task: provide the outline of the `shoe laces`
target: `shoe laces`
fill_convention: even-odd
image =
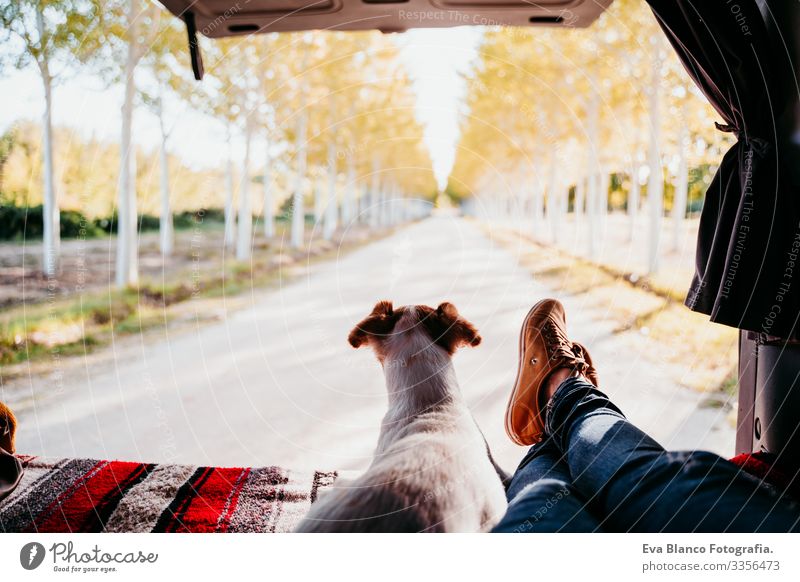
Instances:
[[[593,366],[589,364],[587,359],[585,350],[581,344],[575,343],[571,343],[571,349],[577,359],[581,362],[581,366],[580,371],[586,374],[595,374],[596,372]]]
[[[582,356],[582,352],[576,352],[573,345],[564,334],[560,327],[556,325],[553,321],[548,319],[541,328],[541,332],[544,338],[549,351],[551,360],[564,359],[579,365],[586,366],[585,360]]]

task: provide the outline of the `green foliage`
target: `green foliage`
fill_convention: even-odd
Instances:
[[[688,175],[688,209],[689,213],[697,213],[702,209],[705,193],[713,178],[717,170],[717,166],[712,164],[702,164],[696,167],[690,168]]]
[[[0,195],[3,191],[3,181],[5,166],[13,150],[17,140],[18,134],[16,126],[13,126],[4,132],[0,138]]]
[[[41,205],[30,207],[20,207],[8,205],[0,206],[0,239],[7,240],[41,238],[43,230],[43,209]],[[67,210],[60,213],[60,230],[62,238],[94,238],[102,235],[102,230],[92,221],[78,211]]]
[[[25,240],[42,238],[43,230],[43,209],[41,205],[26,207],[3,204],[0,208],[0,240]],[[77,210],[63,210],[60,214],[60,233],[62,238],[68,239],[72,238],[91,239],[116,232],[117,220],[116,215],[91,220]],[[204,224],[225,222],[223,209],[212,208],[181,212],[173,216],[173,224],[176,229],[188,229]],[[139,232],[155,231],[159,229],[160,217],[145,214],[139,216]]]
[[[177,230],[194,228],[202,224],[217,223],[224,224],[224,209],[211,208],[209,209],[201,209],[193,211],[186,211],[179,213],[173,215],[173,227]],[[160,226],[160,217],[147,214],[141,214],[138,218],[138,232],[158,231]],[[117,230],[117,216],[115,212],[112,216],[96,219],[95,222],[100,229],[108,234],[115,234]]]

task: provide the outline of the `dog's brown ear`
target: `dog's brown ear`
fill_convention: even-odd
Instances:
[[[370,316],[380,316],[389,317],[394,314],[393,305],[392,301],[382,300],[377,302],[372,311]]]
[[[482,339],[474,325],[462,317],[454,305],[448,302],[443,302],[426,317],[422,321],[435,343],[443,348],[452,355],[458,347],[468,345],[475,347],[480,344]]]
[[[392,332],[397,319],[391,301],[379,301],[375,306],[369,316],[357,324],[348,337],[348,341],[355,348],[361,347],[369,341],[370,336],[378,337],[387,336]]]
[[[439,317],[446,317],[455,320],[460,316],[455,306],[451,303],[447,302],[442,302],[437,308],[436,312]]]

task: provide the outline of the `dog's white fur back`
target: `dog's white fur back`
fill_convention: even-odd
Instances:
[[[373,462],[362,476],[350,482],[337,482],[331,490],[322,494],[296,530],[304,532],[362,532],[433,531],[463,532],[488,531],[502,516],[506,507],[506,499],[500,478],[489,457],[485,441],[462,397],[448,351],[435,343],[419,322],[420,314],[415,307],[405,307],[388,337],[378,338],[389,398],[388,410],[384,418]]]

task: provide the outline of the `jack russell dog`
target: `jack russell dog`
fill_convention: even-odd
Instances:
[[[372,463],[362,476],[350,482],[338,481],[330,491],[323,493],[295,530],[301,532],[467,532],[488,531],[500,520],[507,504],[502,480],[505,476],[492,459],[485,440],[465,402],[456,379],[451,357],[459,346],[479,346],[481,339],[475,327],[461,316],[451,303],[443,303],[436,308],[420,305],[394,308],[390,301],[381,301],[349,334],[349,342],[353,347],[370,346],[383,367],[388,391],[388,410],[383,419],[377,447]]]

